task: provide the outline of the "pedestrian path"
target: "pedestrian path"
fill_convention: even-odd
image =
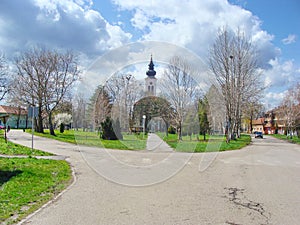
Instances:
[[[61,155],[54,155],[52,156],[31,156],[31,158],[41,159],[45,159],[60,160],[64,160],[69,157]],[[30,156],[26,155],[10,155],[0,154],[0,158],[27,158]]]
[[[146,149],[147,151],[156,152],[172,152],[173,150],[170,146],[157,135],[154,133],[149,133],[146,145]]]

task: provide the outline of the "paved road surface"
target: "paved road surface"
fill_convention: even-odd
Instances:
[[[35,148],[66,156],[76,172],[76,182],[56,200],[21,223],[23,224],[54,225],[69,225],[83,224],[87,225],[104,224],[265,224],[299,224],[300,218],[300,145],[290,144],[267,136],[263,139],[254,139],[251,145],[240,151],[233,151],[218,153],[192,154],[158,151],[151,148],[141,152],[97,149],[77,146],[37,137],[35,139]],[[30,135],[17,131],[11,131],[8,138],[14,141],[31,147]],[[214,158],[212,164],[207,162]]]

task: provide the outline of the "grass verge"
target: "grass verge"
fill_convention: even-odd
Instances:
[[[42,159],[28,158],[0,158],[0,223],[9,224],[15,223],[36,210],[68,186],[71,179],[71,172],[69,164],[64,161],[59,161]]]
[[[277,134],[273,134],[272,136],[279,139],[287,141],[292,143],[299,144],[300,144],[300,138],[296,136],[293,136],[292,139],[289,137],[285,135]]]
[[[17,144],[13,143],[9,141],[6,143],[3,137],[3,130],[1,130],[0,133],[0,154],[7,155],[19,155],[38,156],[50,156],[54,154],[49,153],[34,149],[33,148],[33,152],[31,148],[30,148]]]
[[[65,130],[64,134],[57,131],[55,132],[56,136],[50,135],[49,130],[45,130],[43,134],[41,133],[35,133],[35,135],[43,137],[50,138],[57,140],[74,144],[93,146],[104,148],[112,149],[131,150],[140,150],[145,149],[147,136],[138,135],[132,134],[123,134],[123,140],[104,140],[100,138],[98,132],[82,132],[84,131]]]
[[[59,161],[33,158],[30,156],[40,156],[53,155],[36,149],[32,151],[30,148],[13,143],[9,141],[6,143],[3,137],[3,133],[0,133],[0,154],[7,155],[28,155],[28,158],[10,158],[0,157],[0,224],[11,224],[17,222],[36,210],[68,186],[72,178],[69,164],[64,161]]]
[[[224,136],[219,136],[215,135],[207,136],[207,140],[204,141],[202,136],[200,136],[199,140],[194,139],[196,138],[192,138],[189,136],[184,136],[182,141],[178,141],[177,138],[177,134],[169,134],[168,136],[162,135],[164,136],[161,136],[171,147],[177,151],[182,152],[208,152],[223,151],[240,149],[246,146],[251,143],[251,139],[250,135],[246,135],[244,134],[240,136],[242,137],[235,140],[231,140],[230,143],[226,143],[226,140]]]

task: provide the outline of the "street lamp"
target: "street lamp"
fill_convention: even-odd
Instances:
[[[145,125],[146,115],[144,115],[142,116],[143,120],[143,138],[144,140],[145,129]]]

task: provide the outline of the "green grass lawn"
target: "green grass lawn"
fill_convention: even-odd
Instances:
[[[123,134],[123,140],[102,140],[97,132],[82,132],[84,131],[65,130],[64,134],[57,131],[55,132],[56,136],[50,135],[49,130],[45,130],[43,134],[39,133],[35,133],[35,135],[55,139],[60,141],[69,142],[69,143],[83,145],[100,147],[112,149],[131,150],[140,150],[145,149],[146,143],[147,135],[143,136],[144,135],[127,134]]]
[[[204,152],[219,151],[223,151],[239,149],[243,148],[251,142],[251,137],[248,135],[241,135],[241,138],[234,140],[230,141],[230,143],[226,143],[226,140],[224,136],[211,135],[206,137],[206,141],[203,140],[203,136],[199,136],[199,142],[196,137],[196,136],[191,137],[189,136],[184,136],[182,141],[179,142],[177,139],[177,134],[170,134],[166,137],[165,134],[160,134],[160,135],[171,147],[177,151],[184,152]]]
[[[0,223],[8,224],[17,222],[36,210],[68,186],[71,180],[71,172],[69,164],[64,161],[59,161],[42,159],[28,158],[0,158]]]
[[[124,140],[103,140],[99,138],[99,134],[96,132],[85,132],[81,131],[67,130],[63,133],[56,131],[56,136],[50,135],[48,130],[45,130],[45,134],[35,133],[36,135],[54,139],[75,144],[92,146],[101,147],[112,149],[131,150],[140,150],[145,149],[146,145],[146,141],[147,135],[143,136],[141,135],[127,134],[123,134]],[[251,142],[251,137],[248,135],[241,135],[241,139],[233,140],[228,144],[227,144],[224,136],[219,136],[215,135],[211,136],[207,135],[205,142],[203,136],[199,136],[198,141],[196,135],[191,136],[184,136],[182,142],[178,142],[177,138],[177,134],[169,134],[167,138],[164,133],[157,133],[160,137],[164,139],[171,147],[177,151],[186,152],[197,152],[218,151],[222,151],[239,149],[244,147]]]
[[[272,136],[282,140],[288,141],[292,143],[299,144],[300,144],[300,138],[296,137],[298,136],[293,136],[292,140],[291,138],[286,136],[286,135],[277,134],[273,134]]]
[[[10,158],[0,157],[0,224],[8,224],[15,223],[28,215],[40,207],[69,185],[72,177],[70,167],[68,163],[64,161],[49,160],[43,159],[37,159],[30,156],[39,155],[51,155],[51,154],[37,150],[31,151],[31,148],[26,147],[8,142],[6,144],[2,134],[0,140],[0,154],[13,155],[28,155],[28,158]]]
[[[9,155],[23,155],[38,156],[43,156],[54,155],[50,153],[49,153],[34,149],[33,148],[33,152],[31,148],[30,148],[15,144],[9,141],[6,143],[5,143],[3,135],[3,131],[1,129],[0,134],[0,154]]]

